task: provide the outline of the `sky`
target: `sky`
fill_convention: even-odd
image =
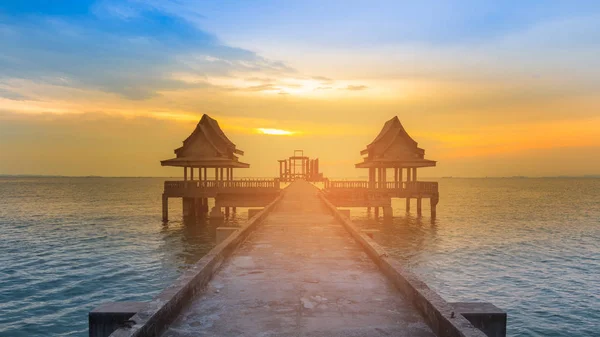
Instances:
[[[294,149],[303,149],[306,155],[320,158],[322,171],[329,177],[352,177],[367,174],[353,165],[361,161],[360,151],[378,134],[384,122],[397,115],[410,135],[425,149],[426,158],[439,161],[437,167],[423,169],[419,176],[543,176],[600,174],[600,1],[444,1],[196,1],[178,0],[22,1],[0,0],[0,174],[139,176],[180,176],[182,169],[161,167],[159,161],[174,157],[174,153],[205,113],[218,120],[226,134],[246,154],[240,159],[252,166],[235,175],[269,177],[278,174],[278,160],[292,155]],[[268,135],[259,129],[282,130]]]

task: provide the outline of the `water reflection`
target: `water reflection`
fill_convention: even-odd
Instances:
[[[164,243],[162,247],[165,263],[171,265],[175,265],[179,271],[185,270],[191,265],[195,263],[207,253],[215,246],[216,238],[216,229],[221,226],[232,227],[240,227],[247,218],[247,208],[237,208],[235,212],[232,211],[229,216],[222,219],[211,218],[206,216],[188,217],[173,220],[163,223],[161,231]]]
[[[412,263],[417,258],[424,252],[430,251],[432,246],[436,244],[436,240],[438,225],[439,221],[426,217],[419,217],[401,210],[395,209],[394,216],[391,220],[381,217],[375,217],[374,212],[369,211],[364,208],[351,208],[351,219],[362,229],[375,229],[379,230],[378,243],[385,247],[393,256],[408,263]]]

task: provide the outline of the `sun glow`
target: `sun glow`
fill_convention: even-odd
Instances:
[[[278,129],[270,128],[258,128],[255,130],[259,133],[269,135],[292,135],[296,133],[291,131]]]

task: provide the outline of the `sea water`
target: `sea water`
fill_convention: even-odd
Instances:
[[[435,222],[429,216],[428,202],[424,202],[423,218],[415,217],[416,205],[412,204],[412,213],[406,213],[403,200],[394,201],[394,221],[385,223],[362,208],[351,209],[352,219],[362,228],[380,229],[380,243],[448,301],[488,301],[509,312],[508,335],[513,336],[597,336],[600,331],[600,179],[454,179],[440,179],[440,201]],[[216,226],[209,223],[182,223],[181,218],[181,202],[170,199],[170,222],[165,226],[161,220],[162,178],[9,178],[0,178],[0,336],[87,336],[87,313],[101,303],[111,301],[146,301],[153,297],[214,246]],[[246,210],[239,208],[229,225],[235,225],[246,219]]]

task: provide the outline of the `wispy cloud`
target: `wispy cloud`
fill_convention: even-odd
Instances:
[[[267,59],[251,51],[226,45],[211,34],[167,13],[150,10],[134,1],[125,5],[114,2],[102,2],[88,15],[66,18],[55,16],[32,15],[18,16],[6,21],[1,27],[0,43],[3,47],[0,59],[0,79],[20,78],[33,81],[57,84],[57,78],[62,80],[58,84],[114,93],[129,99],[145,99],[158,95],[161,91],[212,87],[209,82],[189,82],[173,78],[170,74],[183,72],[200,76],[226,76],[235,77],[255,73],[275,74],[295,72],[292,68],[281,62]]]
[[[359,91],[368,89],[368,86],[364,85],[349,85],[346,87],[342,89],[346,90],[355,91]]]

